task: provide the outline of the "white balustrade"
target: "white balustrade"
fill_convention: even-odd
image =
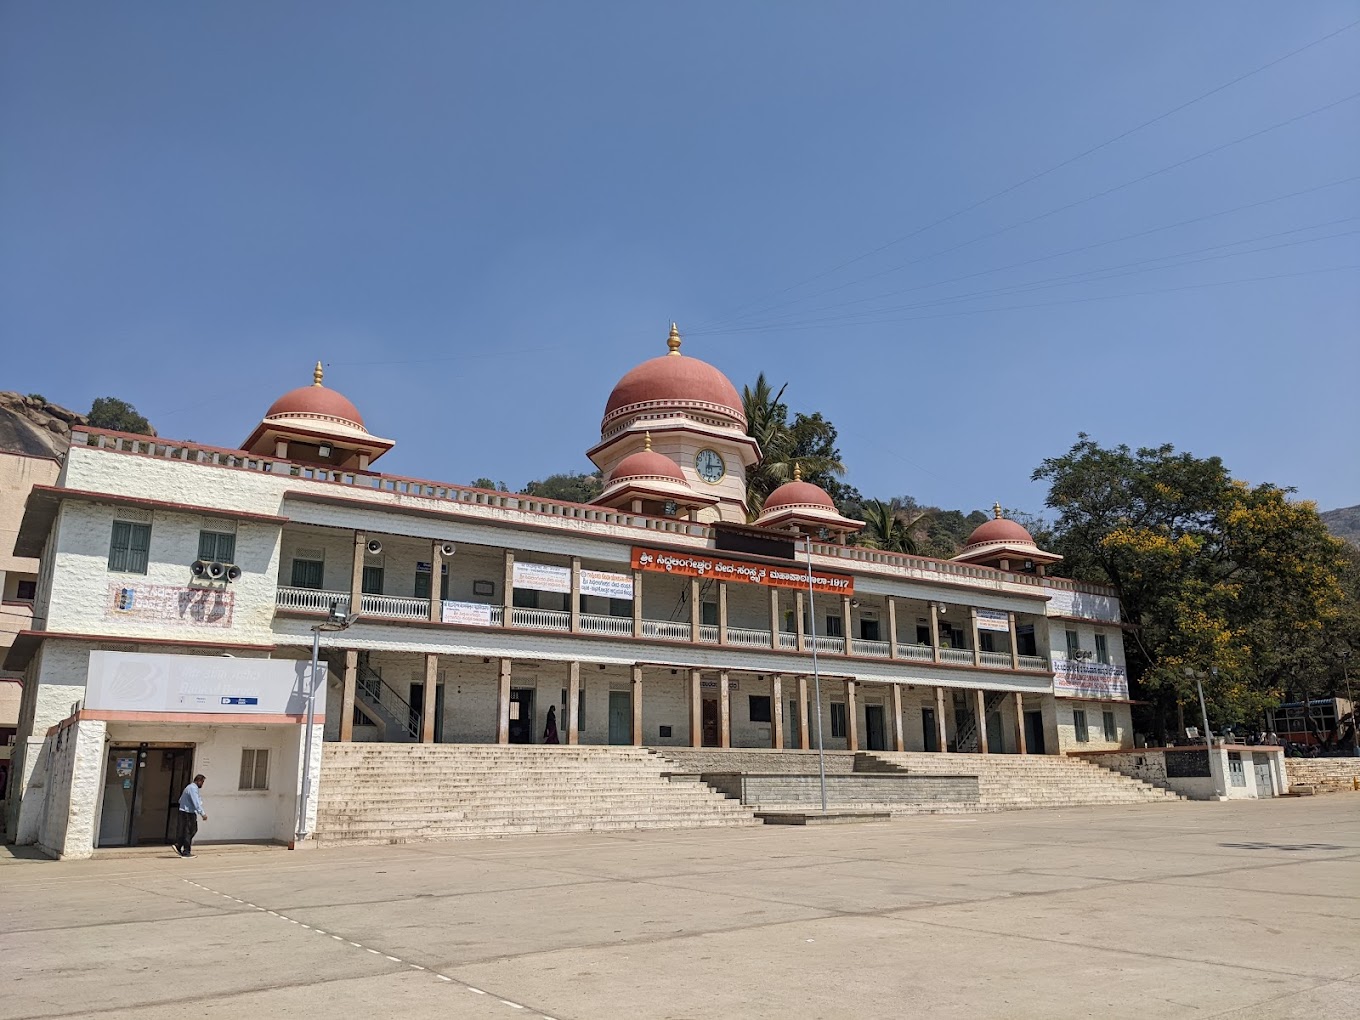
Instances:
[[[339,611],[348,612],[349,606],[349,594],[345,592],[328,591],[322,590],[280,586],[277,591],[276,604],[277,608],[308,612],[329,613],[334,605]]]
[[[837,637],[828,637],[818,636],[815,640],[816,647],[819,652],[824,652],[836,654],[843,654],[845,649],[845,643],[843,638]]]
[[[430,611],[430,601],[426,599],[367,594],[361,596],[362,615],[413,620],[428,620]]]
[[[570,613],[565,611],[547,610],[520,608],[512,608],[512,626],[538,629],[568,631],[570,627]]]
[[[632,617],[621,617],[593,614],[580,614],[580,628],[583,633],[599,634],[622,637],[632,637]]]
[[[973,664],[974,658],[972,650],[968,649],[940,648],[940,655],[941,661],[959,663]]]
[[[728,626],[727,631],[728,643],[735,646],[767,648],[771,647],[771,636],[770,631]]]
[[[643,637],[671,640],[687,641],[690,639],[690,625],[686,623],[668,621],[642,620]]]
[[[934,648],[927,644],[911,643],[898,643],[898,657],[918,661],[934,661]]]
[[[797,650],[797,637],[796,633],[783,632],[781,631],[779,635],[779,648],[787,650]]]
[[[889,657],[889,644],[885,641],[862,639],[851,639],[851,646],[852,654],[863,656],[884,657]]]
[[[1011,657],[1009,652],[998,652],[984,650],[980,652],[982,665],[1011,669]]]
[[[1048,660],[1041,656],[1019,655],[1019,668],[1026,670],[1042,671],[1046,672],[1050,670]]]
[[[719,628],[715,625],[700,625],[699,632],[699,640],[702,642],[715,644],[719,642]]]

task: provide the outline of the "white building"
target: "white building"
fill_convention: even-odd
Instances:
[[[19,634],[4,664],[25,676],[8,830],[59,855],[80,856],[99,846],[164,840],[176,784],[198,770],[209,775],[206,798],[222,820],[204,838],[288,840],[310,824],[297,818],[304,763],[321,757],[302,735],[313,629],[333,609],[360,617],[346,632],[322,636],[329,677],[315,733],[339,741],[544,742],[551,708],[561,743],[808,748],[820,719],[828,748],[1051,754],[1133,746],[1116,592],[1044,575],[1053,557],[998,511],[952,562],[913,557],[846,544],[861,523],[843,518],[824,491],[798,478],[772,493],[756,521],[748,523],[744,472],[759,459],[735,388],[718,369],[683,354],[673,328],[668,352],[629,371],[611,393],[591,459],[606,473],[605,490],[591,506],[380,474],[372,466],[394,443],[371,434],[353,403],[316,380],[278,399],[239,450],[79,429],[57,483],[33,488],[14,552],[42,558],[32,629]],[[818,652],[822,702],[811,704],[813,642]]]

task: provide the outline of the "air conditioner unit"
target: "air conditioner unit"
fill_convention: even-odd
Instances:
[[[376,539],[372,539],[367,542],[366,549],[369,555],[377,555],[381,553],[383,547],[381,542]]]
[[[449,557],[454,555],[456,551],[455,543],[447,542],[441,545],[440,550],[441,555],[445,557]]]

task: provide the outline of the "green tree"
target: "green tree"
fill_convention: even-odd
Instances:
[[[112,397],[101,397],[94,400],[88,416],[90,426],[115,431],[153,436],[157,434],[146,418],[137,412],[131,404],[121,399]]]
[[[879,549],[917,555],[921,555],[925,545],[925,527],[934,511],[930,509],[904,506],[901,500],[895,499],[889,502],[873,499],[859,503],[858,510],[867,526],[859,537],[859,544]]]
[[[1290,678],[1323,670],[1319,655],[1330,631],[1344,619],[1347,602],[1355,597],[1342,586],[1347,564],[1342,545],[1327,533],[1312,503],[1290,500],[1290,490],[1233,480],[1219,458],[1197,458],[1167,445],[1133,451],[1124,445],[1106,450],[1083,434],[1067,454],[1043,461],[1033,478],[1050,482],[1047,504],[1059,514],[1053,526],[1053,548],[1065,557],[1061,569],[1075,578],[1117,585],[1129,641],[1126,648],[1134,691],[1153,701],[1152,729],[1164,736],[1170,719],[1196,698],[1188,672],[1218,668],[1205,693],[1212,703],[1211,723],[1256,721],[1262,708],[1281,699]]]
[[[760,373],[754,385],[743,387],[743,407],[748,423],[747,433],[761,446],[761,460],[747,472],[747,502],[752,517],[758,515],[767,496],[777,487],[793,478],[795,462],[799,464],[804,479],[820,485],[835,499],[836,495],[827,485],[840,486],[837,478],[846,472],[836,444],[837,434],[834,426],[818,412],[811,415],[799,414],[790,423],[788,406],[782,401],[787,383],[775,392],[764,374]]]
[[[483,489],[501,492],[509,492],[508,487],[504,481],[496,482],[489,478],[485,477],[481,477],[469,483],[472,488]]]
[[[589,474],[568,472],[550,475],[541,481],[531,481],[523,489],[524,494],[543,498],[582,503],[588,503],[603,491],[603,477],[601,472],[597,471]]]

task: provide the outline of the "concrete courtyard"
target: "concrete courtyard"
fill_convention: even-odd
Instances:
[[[915,819],[868,825],[539,837],[304,852],[204,852],[193,861],[158,852],[138,858],[56,863],[5,855],[0,860],[1,1018],[364,1017],[572,1018],[891,1017],[1235,1017],[1360,1017],[1360,794],[1269,802],[1187,803]]]

